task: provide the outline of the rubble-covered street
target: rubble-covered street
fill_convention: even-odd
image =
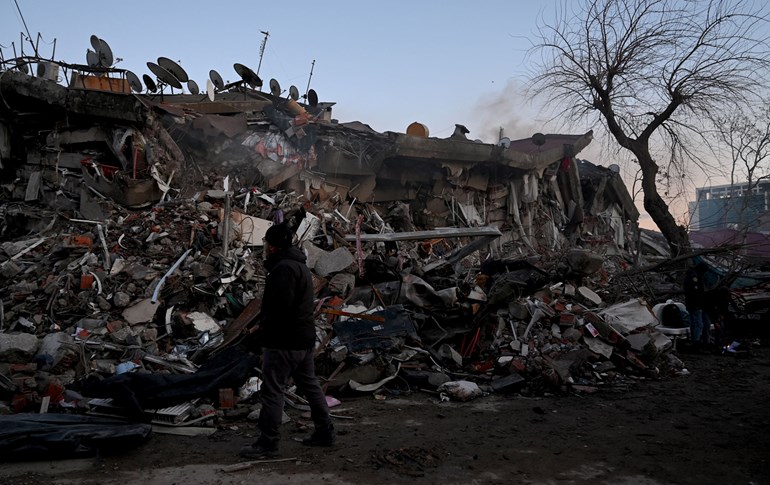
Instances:
[[[705,355],[687,355],[690,378],[635,382],[628,390],[595,395],[528,398],[495,396],[466,403],[442,402],[428,394],[390,395],[384,401],[362,396],[344,403],[353,419],[335,423],[344,432],[334,450],[309,449],[291,439],[305,433],[288,429],[282,456],[295,459],[227,473],[221,469],[240,463],[235,455],[239,447],[256,435],[256,425],[236,419],[224,421],[222,430],[208,437],[157,435],[141,447],[117,455],[58,461],[3,463],[0,484],[94,484],[186,483],[235,484],[258,482],[282,484],[341,483],[471,483],[573,484],[614,483],[644,484],[767,483],[770,421],[765,404],[770,394],[770,369],[767,348],[747,360]]]
[[[580,158],[594,133],[544,134],[492,144],[468,139],[461,124],[450,138],[434,138],[416,121],[402,133],[378,133],[362,122],[340,123],[331,116],[334,103],[264,92],[243,80],[209,95],[140,93],[127,83],[125,70],[60,64],[73,81],[66,85],[14,68],[0,73],[0,281],[0,454],[3,483],[246,483],[315,483],[320,478],[342,483],[385,483],[418,477],[448,483],[766,483],[768,417],[761,404],[768,395],[768,275],[760,263],[746,263],[735,248],[699,249],[687,257],[672,257],[665,241],[638,226],[639,213],[614,164],[605,167]],[[340,440],[331,450],[302,449],[293,439],[312,430],[306,400],[293,388],[288,389],[281,456],[272,463],[237,461],[237,448],[254,439],[260,406],[260,360],[246,331],[257,320],[265,283],[263,236],[273,224],[287,224],[312,273],[315,302],[315,364]],[[683,278],[690,257],[706,266],[715,326],[709,347],[693,346],[683,311]]]

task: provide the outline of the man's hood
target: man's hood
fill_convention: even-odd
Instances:
[[[269,272],[279,261],[287,259],[293,260],[305,264],[307,259],[304,253],[294,246],[280,250],[268,256],[265,262],[265,266]]]

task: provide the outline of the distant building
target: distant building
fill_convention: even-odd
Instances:
[[[770,179],[754,184],[751,189],[748,183],[733,184],[696,188],[696,200],[689,203],[689,211],[691,215],[691,223],[690,227],[692,231],[709,231],[727,229],[749,229],[753,231],[762,232],[770,231]]]

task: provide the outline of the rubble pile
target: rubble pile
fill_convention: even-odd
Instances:
[[[333,103],[282,97],[280,90],[264,92],[245,78],[204,95],[136,90],[117,67],[57,63],[73,80],[63,82],[8,67],[0,77],[4,102],[0,112],[0,330],[0,412],[15,413],[56,409],[127,415],[173,426],[209,423],[225,410],[238,415],[237,400],[250,404],[258,391],[257,360],[243,351],[256,346],[243,333],[257,318],[263,293],[262,238],[271,224],[287,223],[313,274],[317,309],[317,369],[328,394],[430,392],[444,399],[468,400],[491,393],[530,394],[621,390],[636,379],[685,372],[647,304],[666,292],[666,279],[642,282],[628,270],[647,249],[666,251],[664,245],[638,230],[638,212],[615,166],[603,167],[576,157],[592,140],[593,134],[535,134],[529,138],[488,143],[468,139],[463,124],[448,138],[429,137],[427,127],[415,121],[405,133],[378,132],[361,122],[340,123],[331,116]],[[301,395],[291,401],[301,407]]]
[[[502,233],[492,226],[417,230],[406,204],[311,203],[302,196],[280,190],[267,194],[251,186],[232,191],[211,189],[134,212],[100,200],[108,218],[100,221],[78,219],[72,214],[5,204],[2,231],[4,235],[0,268],[4,281],[0,311],[0,380],[4,412],[33,411],[46,399],[49,408],[104,407],[104,400],[89,401],[81,392],[88,381],[130,374],[195,375],[213,355],[238,343],[241,331],[257,313],[264,277],[260,258],[263,233],[275,221],[292,225],[313,273],[318,305],[317,367],[329,393],[427,391],[463,401],[488,393],[594,392],[604,388],[622,389],[630,379],[681,370],[682,364],[670,352],[673,342],[653,329],[658,323],[643,300],[607,301],[610,270],[623,263],[623,258],[606,258],[584,249],[572,249],[519,259],[501,258],[493,243]],[[222,404],[210,391],[208,399],[199,403]],[[201,417],[200,411],[186,413],[185,419]]]

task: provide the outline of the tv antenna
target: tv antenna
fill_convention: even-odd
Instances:
[[[316,63],[315,58],[312,62],[308,81],[305,94],[303,97],[306,101],[307,100],[309,88],[313,73],[314,69],[315,61]]]
[[[260,55],[258,67],[256,73],[257,77],[259,74],[263,57],[266,45],[267,40],[269,36],[269,31],[260,31],[264,36],[260,46]]]

